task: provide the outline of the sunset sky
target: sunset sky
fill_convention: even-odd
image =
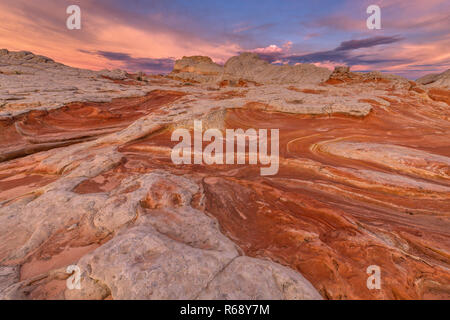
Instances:
[[[150,73],[163,73],[171,70],[175,59],[191,55],[208,55],[217,63],[224,63],[230,57],[244,51],[255,51],[272,63],[311,63],[332,68],[336,65],[350,65],[353,71],[370,71],[374,70],[393,73],[413,79],[428,73],[441,72],[450,68],[450,0],[385,0],[351,1],[326,0],[314,1],[284,0],[273,1],[257,0],[223,0],[155,1],[123,0],[38,0],[0,0],[0,47],[13,51],[24,50],[47,56],[59,62],[72,66],[92,69],[121,68],[130,71],[144,71]],[[66,8],[73,3],[81,7],[81,30],[67,30],[66,25]],[[381,7],[381,30],[369,30],[366,26],[366,7],[375,3]]]

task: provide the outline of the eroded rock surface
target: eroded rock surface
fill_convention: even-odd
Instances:
[[[440,87],[430,88],[403,78],[375,73],[359,74],[342,67],[321,76],[293,71],[310,70],[310,66],[282,67],[259,62],[234,69],[233,64],[244,60],[242,56],[223,68],[234,77],[224,84],[222,68],[206,58],[184,58],[169,77],[135,76],[116,71],[91,72],[70,68],[32,54],[1,51],[0,84],[3,95],[15,88],[27,88],[22,100],[3,100],[5,111],[0,117],[0,298],[7,299],[436,299],[448,299],[450,295],[450,129],[449,91]],[[260,165],[175,165],[171,160],[171,133],[178,127],[192,128],[194,118],[203,120],[204,129],[280,129],[280,168],[275,176],[260,176]],[[370,264],[381,267],[382,283],[380,290],[368,290],[366,269]],[[67,289],[66,282],[70,276],[65,269],[74,264],[81,269],[81,290]],[[78,100],[64,87],[71,81],[90,94]],[[51,99],[32,83],[39,78],[39,88],[63,88]],[[75,72],[60,83],[49,80],[55,72]],[[114,88],[101,103],[88,97],[103,94],[103,86]],[[194,74],[201,81],[187,83],[183,75]],[[11,71],[16,69],[28,72],[27,78]]]
[[[224,72],[222,76],[222,81],[237,80],[241,79],[253,81],[257,83],[272,84],[299,84],[303,85],[310,84],[317,84],[327,79],[331,72],[325,68],[318,67],[312,64],[299,64],[294,66],[288,65],[281,66],[273,65],[259,58],[258,54],[254,53],[243,53],[238,56],[230,58],[224,65]]]
[[[0,52],[0,114],[16,114],[28,109],[47,109],[61,106],[71,102],[109,102],[113,98],[136,96],[143,96],[146,92],[141,86],[131,85],[135,83],[127,73],[121,70],[104,70],[96,72],[94,71],[69,67],[45,57],[39,56],[27,51],[11,52],[3,48]]]
[[[435,74],[430,74],[422,77],[416,80],[416,82],[424,85],[428,87],[438,87],[448,89],[450,89],[450,70],[446,70],[446,71],[441,73]]]

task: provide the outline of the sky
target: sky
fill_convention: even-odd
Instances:
[[[163,73],[170,72],[176,59],[193,55],[203,55],[211,57],[216,63],[223,64],[231,57],[242,52],[250,51],[259,53],[261,57],[272,63],[279,64],[311,63],[331,69],[338,65],[349,65],[353,71],[376,71],[393,73],[412,79],[431,73],[442,72],[450,68],[450,0],[320,0],[310,1],[288,0],[162,0],[158,1],[148,0],[38,0],[0,0],[0,47],[13,51],[24,50],[49,57],[57,61],[71,66],[96,70],[121,68],[130,72]],[[70,30],[65,26],[68,15],[65,9],[70,5],[78,5],[81,10],[81,30]],[[366,20],[371,15],[366,12],[367,7],[374,4],[381,8],[381,29],[368,30]]]

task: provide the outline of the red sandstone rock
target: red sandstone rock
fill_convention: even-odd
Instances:
[[[322,85],[266,85],[215,89],[213,93],[200,83],[180,87],[169,78],[153,79],[158,86],[142,97],[121,98],[102,103],[80,102],[46,110],[35,110],[29,105],[22,114],[2,115],[0,121],[0,298],[143,299],[211,298],[316,299],[319,294],[326,299],[450,299],[450,293],[450,127],[449,91],[444,88],[426,88],[397,77],[374,74],[355,74],[339,68]],[[205,127],[221,129],[278,128],[280,133],[280,169],[275,176],[260,176],[259,165],[174,165],[171,160],[171,133],[178,127],[191,128],[193,119],[203,119]],[[81,291],[67,290],[65,266],[77,263],[83,270]],[[368,290],[366,268],[376,264],[381,268],[382,284],[380,290]],[[148,86],[138,81],[121,79],[131,88]],[[202,63],[211,64],[208,59],[198,59]]]

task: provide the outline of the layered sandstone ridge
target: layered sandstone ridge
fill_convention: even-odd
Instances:
[[[180,78],[202,82],[213,82],[223,71],[223,67],[213,62],[211,58],[203,56],[196,56],[186,57],[186,56],[181,59],[176,61],[173,69],[172,74],[173,75]]]
[[[271,66],[258,62],[240,67],[243,57],[232,60],[234,78],[225,82],[225,73],[209,59],[198,57],[176,64],[175,72],[168,76],[132,75],[118,71],[103,73],[71,68],[29,53],[2,51],[0,82],[2,94],[13,94],[20,87],[20,100],[2,98],[3,111],[0,115],[0,299],[398,299],[450,299],[450,122],[449,91],[443,87],[430,87],[398,77],[375,73],[353,73],[347,68],[338,68],[324,78],[306,73],[303,77],[281,73],[278,79],[269,73],[267,82],[256,80]],[[203,129],[279,129],[279,172],[272,176],[260,176],[260,165],[216,164],[176,165],[171,161],[172,133],[178,127],[192,128],[194,119],[203,120]],[[67,266],[76,264],[81,269],[81,290],[67,289]],[[370,290],[367,286],[367,268],[370,264],[381,267],[381,290]],[[183,75],[194,75],[200,81],[188,80]],[[81,93],[67,90],[67,86],[76,86]],[[257,59],[252,55],[244,55],[245,59]],[[52,94],[47,94],[44,88],[52,88]]]

